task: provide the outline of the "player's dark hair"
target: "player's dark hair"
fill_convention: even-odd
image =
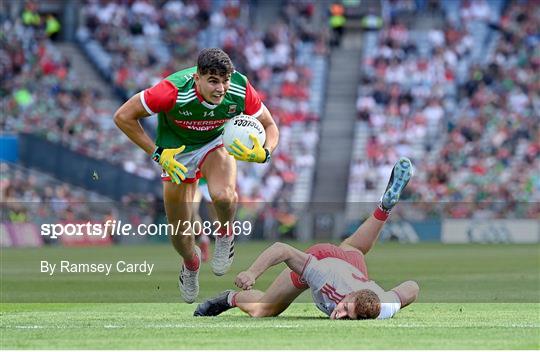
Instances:
[[[378,317],[380,313],[381,307],[381,303],[379,298],[375,292],[371,290],[367,289],[363,289],[353,293],[354,297],[354,302],[357,319],[374,319]]]
[[[230,74],[234,71],[234,66],[229,56],[222,50],[218,48],[208,48],[202,50],[199,54],[197,61],[197,70],[200,75],[211,74],[211,75],[226,76]]]

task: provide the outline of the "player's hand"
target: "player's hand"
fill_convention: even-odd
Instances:
[[[160,147],[157,147],[152,156],[152,159],[160,164],[162,167],[176,184],[180,184],[184,179],[187,172],[187,168],[179,162],[175,160],[175,156],[180,153],[184,151],[185,145],[175,149],[164,149]]]
[[[243,271],[237,275],[235,282],[235,285],[239,288],[240,288],[244,290],[248,290],[252,288],[255,283],[256,279],[255,275],[252,272],[248,271]]]
[[[260,143],[258,139],[255,135],[251,134],[250,133],[249,137],[252,141],[254,145],[252,149],[247,148],[237,137],[230,146],[231,151],[228,153],[233,156],[236,160],[243,161],[262,163],[268,162],[270,154],[268,150],[263,148]]]

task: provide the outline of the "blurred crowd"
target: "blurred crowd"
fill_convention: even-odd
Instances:
[[[380,195],[380,179],[386,177],[396,159],[402,155],[410,156],[418,169],[404,197],[428,208],[435,202],[449,205],[446,210],[454,217],[468,217],[477,215],[538,217],[540,197],[539,155],[540,77],[540,10],[534,1],[511,1],[501,14],[495,5],[504,1],[466,0],[453,2],[384,0],[382,4],[383,25],[364,58],[357,102],[358,120],[370,126],[364,156],[351,162],[350,191]],[[238,188],[241,202],[260,201],[274,204],[277,216],[283,218],[282,224],[292,223],[288,206],[299,170],[314,167],[319,131],[319,117],[310,105],[313,70],[309,62],[313,55],[327,55],[328,32],[319,26],[321,8],[314,0],[285,1],[278,18],[266,32],[252,26],[254,10],[245,0],[165,0],[161,1],[135,0],[120,1],[86,0],[82,8],[82,31],[87,39],[96,41],[110,59],[110,83],[128,96],[149,87],[173,72],[192,66],[201,47],[221,46],[231,57],[237,69],[246,74],[277,121],[281,138],[271,164],[238,163]],[[61,28],[57,18],[38,14],[39,3],[28,1],[19,17],[0,16],[0,107],[3,112],[0,124],[3,131],[33,133],[89,156],[119,165],[127,171],[149,179],[158,178],[159,168],[115,127],[112,118],[116,106],[98,90],[79,80],[69,58],[62,55],[54,39]],[[2,181],[2,195],[9,199],[35,200],[39,203],[57,197],[78,198],[64,186],[36,188],[35,180],[20,181]],[[426,29],[412,29],[418,3],[424,4],[424,10],[442,14],[440,22]],[[147,126],[155,126],[155,118],[147,118]],[[135,203],[139,196],[124,200]]]
[[[41,224],[72,223],[86,223],[87,221],[103,223],[110,219],[120,220],[135,226],[141,223],[149,224],[163,221],[160,216],[156,197],[149,194],[132,194],[124,196],[120,202],[116,202],[111,199],[57,180],[43,173],[11,164],[5,163],[0,163],[0,197],[2,201],[0,205],[1,222]]]
[[[193,65],[200,49],[207,46],[221,46],[231,57],[237,69],[246,74],[273,115],[281,130],[281,140],[271,165],[258,165],[239,163],[239,191],[245,200],[262,200],[268,202],[289,200],[298,168],[314,165],[315,146],[318,136],[318,116],[309,109],[311,73],[309,58],[315,54],[324,55],[327,51],[324,34],[314,21],[315,1],[287,1],[275,25],[265,32],[250,27],[250,7],[245,1],[235,0],[222,1],[220,7],[212,7],[213,2],[184,0],[154,1],[143,0],[117,1],[87,0],[82,7],[82,31],[88,32],[88,39],[97,41],[111,60],[111,82],[127,96],[149,87],[173,72]],[[69,59],[61,54],[56,43],[52,41],[44,26],[26,23],[22,17],[13,19],[3,17],[0,55],[2,59],[2,90],[7,93],[0,96],[0,105],[6,114],[1,123],[3,131],[25,132],[36,134],[89,156],[122,165],[124,170],[149,179],[157,179],[160,169],[115,127],[112,118],[115,107],[98,90],[87,86],[78,79]],[[306,131],[307,137],[298,142],[291,131],[293,127]],[[157,119],[150,118],[145,121],[148,126],[155,126]],[[26,7],[34,11],[38,3],[28,2]],[[300,152],[293,152],[292,148],[300,148]]]
[[[104,10],[100,1],[88,1],[83,11],[85,28],[90,37],[98,42],[111,57],[113,83],[129,96],[150,86],[174,72],[194,64],[199,50],[206,46],[217,46],[223,48],[230,56],[237,69],[247,75],[277,122],[281,135],[280,144],[273,156],[273,162],[269,165],[258,165],[239,163],[238,182],[241,200],[273,202],[290,200],[298,168],[314,164],[314,156],[318,133],[318,116],[309,109],[311,71],[306,57],[313,54],[326,54],[324,35],[315,25],[313,17],[316,8],[313,1],[286,1],[279,20],[265,32],[250,26],[251,6],[245,1],[231,0],[223,1],[220,7],[212,7],[211,1],[183,1],[173,0],[161,2],[138,0],[127,2],[107,2]],[[294,139],[290,130],[295,124],[307,132],[308,137],[299,146],[302,150],[298,153],[292,153]]]
[[[49,223],[79,219],[96,220],[95,216],[103,216],[105,205],[100,212],[93,212],[90,208],[93,202],[106,204],[106,199],[49,178],[39,173],[26,169],[18,168],[11,164],[0,163],[0,192],[2,199],[2,221],[19,222]]]
[[[401,155],[411,156],[418,169],[404,197],[418,204],[416,209],[425,207],[427,213],[434,203],[445,204],[445,212],[454,217],[489,216],[502,217],[510,215],[532,217],[540,216],[540,157],[539,118],[540,114],[539,37],[540,10],[533,1],[515,2],[508,7],[501,18],[495,22],[488,2],[481,0],[461,1],[459,24],[446,22],[441,30],[432,29],[425,33],[429,41],[428,55],[419,55],[419,40],[425,38],[394,19],[380,33],[376,54],[367,60],[357,104],[359,118],[369,123],[371,134],[366,145],[366,157],[353,163],[351,170],[351,187],[367,191],[374,189],[378,179],[389,172],[393,162]],[[486,29],[483,41],[473,37],[472,29],[480,25]],[[474,59],[475,46],[485,50],[488,56],[478,60]]]
[[[73,69],[69,58],[65,57],[48,35],[45,26],[28,24],[21,19],[1,18],[1,25],[0,47],[1,67],[1,85],[0,106],[3,112],[0,124],[3,131],[10,132],[22,132],[35,134],[53,142],[62,144],[80,153],[117,164],[121,164],[128,161],[124,167],[129,170],[129,163],[137,163],[136,173],[142,177],[153,178],[156,174],[155,166],[140,153],[136,153],[129,141],[119,133],[112,120],[115,107],[97,89],[87,86],[85,82],[81,81]]]

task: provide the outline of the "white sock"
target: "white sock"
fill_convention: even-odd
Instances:
[[[228,302],[229,306],[233,307],[236,305],[233,305],[233,299],[235,295],[238,292],[232,291],[228,294],[227,299],[227,304]]]

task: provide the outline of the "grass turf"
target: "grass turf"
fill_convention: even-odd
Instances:
[[[404,309],[395,318],[385,321],[330,321],[311,304],[308,293],[279,317],[267,319],[251,319],[235,309],[217,318],[193,318],[192,313],[196,305],[181,304],[176,287],[178,262],[172,249],[165,245],[141,246],[121,246],[105,248],[70,248],[2,249],[1,306],[1,348],[128,349],[349,349],[363,348],[412,349],[536,349],[540,348],[539,245],[457,245],[423,244],[412,245],[380,244],[367,257],[370,277],[388,289],[406,279],[416,279],[421,285],[420,302]],[[66,273],[50,276],[39,272],[41,259],[53,262],[65,260],[82,263],[113,263],[117,261],[140,262],[146,260],[155,264],[154,274],[84,274]],[[224,289],[231,288],[234,274],[245,268],[269,243],[238,243],[235,263],[230,273],[219,278],[212,275],[208,265],[204,265],[201,275],[201,298],[209,297]],[[264,289],[283,267],[276,267],[261,277],[256,287]]]

